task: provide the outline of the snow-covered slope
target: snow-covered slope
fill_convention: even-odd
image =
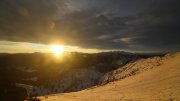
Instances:
[[[61,77],[54,80],[52,80],[48,82],[43,86],[37,87],[34,88],[34,90],[33,94],[38,95],[44,95],[56,93],[68,92],[77,91],[88,88],[89,87],[93,86],[97,84],[97,81],[102,75],[103,74],[96,71],[88,69],[73,69],[75,70],[71,70],[71,72],[69,72],[63,75],[63,78]]]
[[[128,77],[131,76],[141,73],[150,69],[156,68],[157,67],[163,64],[164,63],[164,59],[165,60],[170,56],[168,55],[165,56],[161,58],[162,57],[153,57],[146,59],[140,59],[134,62],[131,62],[122,67],[118,69],[105,74],[99,81],[99,84],[104,84],[117,80],[123,79]]]
[[[162,58],[158,57],[151,58],[144,60],[139,60],[135,62],[128,64],[122,68],[115,71],[109,73],[102,78],[109,78],[107,79],[101,81],[105,82],[109,79],[109,81],[114,81],[109,83],[105,85],[96,86],[96,87],[90,89],[86,89],[78,92],[49,95],[48,98],[40,97],[43,101],[125,101],[129,100],[134,101],[179,101],[180,99],[180,53],[177,53],[172,55],[168,55]],[[114,78],[116,79],[111,79]]]

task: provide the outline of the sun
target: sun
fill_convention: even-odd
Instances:
[[[60,56],[64,51],[64,47],[60,45],[53,45],[52,44],[51,49],[55,56]]]

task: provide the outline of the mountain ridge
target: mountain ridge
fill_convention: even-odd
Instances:
[[[123,67],[121,68],[126,68],[124,71],[119,72],[119,74],[115,74],[115,78],[118,75],[121,75],[117,77],[121,77],[123,75],[129,75],[130,72],[131,74],[131,70],[138,69],[134,67],[139,67],[139,71],[135,71],[135,74],[133,75],[128,76],[122,79],[122,78],[116,78],[118,79],[113,81],[113,80],[109,82],[104,85],[97,86],[92,88],[83,90],[78,92],[68,93],[66,93],[51,95],[46,99],[43,97],[39,97],[44,101],[60,101],[58,100],[67,101],[86,101],[84,100],[91,101],[113,101],[111,100],[120,101],[126,100],[139,101],[139,100],[146,101],[165,101],[163,100],[172,101],[176,101],[180,100],[180,69],[180,52],[178,52],[174,54],[167,54],[166,56],[162,57],[156,57],[150,58],[143,60],[138,60],[136,61],[128,64]],[[130,68],[131,63],[132,64],[135,63],[135,65]],[[145,65],[146,69],[143,68],[142,65]],[[129,66],[129,67],[128,70],[126,66]],[[156,64],[159,63],[161,64]]]

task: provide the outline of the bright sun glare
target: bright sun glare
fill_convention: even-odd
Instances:
[[[64,47],[59,45],[53,45],[51,46],[52,52],[56,55],[54,56],[59,56],[63,53],[64,49]]]

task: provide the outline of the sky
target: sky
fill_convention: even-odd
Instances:
[[[180,0],[0,0],[0,52],[14,52],[12,53],[21,52],[25,53],[28,52],[49,52],[49,46],[52,44],[56,44],[63,45],[67,51],[92,52],[97,52],[111,50],[115,50],[135,52],[159,52],[180,51],[180,5]]]

